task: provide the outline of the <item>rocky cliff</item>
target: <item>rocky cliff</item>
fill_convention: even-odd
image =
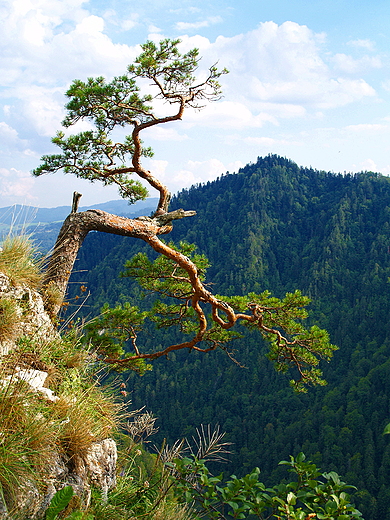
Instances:
[[[9,265],[1,260],[4,251],[0,251],[0,267],[7,267],[0,274],[0,519],[10,519],[24,517],[34,519],[42,518],[55,492],[67,485],[71,485],[75,493],[73,500],[79,508],[86,507],[90,500],[92,486],[99,488],[103,496],[116,484],[116,444],[110,436],[117,426],[118,406],[100,390],[91,371],[91,365],[94,361],[92,354],[86,352],[74,328],[64,335],[60,335],[44,308],[44,301],[39,291],[10,272]]]

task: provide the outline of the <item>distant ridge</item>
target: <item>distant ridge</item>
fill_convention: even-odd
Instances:
[[[0,208],[0,223],[4,225],[13,225],[17,226],[22,225],[27,226],[31,224],[46,223],[52,223],[64,220],[70,212],[70,206],[61,206],[53,208],[40,208],[15,204],[16,205]],[[143,214],[148,214],[155,210],[158,200],[157,198],[149,198],[143,201],[139,201],[130,206],[126,200],[115,200],[93,205],[81,207],[79,211],[85,211],[89,209],[99,209],[122,216],[134,217]]]

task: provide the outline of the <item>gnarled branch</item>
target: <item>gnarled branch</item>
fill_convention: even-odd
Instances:
[[[131,219],[110,214],[102,210],[94,209],[78,213],[73,211],[76,207],[74,202],[71,212],[65,220],[58,235],[52,255],[50,256],[44,279],[43,286],[54,285],[60,296],[55,303],[48,300],[46,306],[49,313],[53,316],[57,315],[61,307],[61,303],[64,299],[69,279],[79,250],[85,238],[90,231],[98,231],[141,239],[147,242],[153,241],[153,237],[171,232],[172,226],[172,221],[194,215],[197,212],[179,210],[152,218],[148,217],[142,217]],[[77,194],[77,203],[82,194]]]

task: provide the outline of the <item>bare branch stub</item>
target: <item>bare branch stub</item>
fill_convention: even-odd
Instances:
[[[82,196],[82,194],[75,191],[73,194],[72,206],[71,213],[77,213],[79,205],[80,199]]]

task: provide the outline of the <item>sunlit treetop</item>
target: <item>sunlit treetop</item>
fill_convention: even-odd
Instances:
[[[129,176],[134,173],[160,192],[160,201],[157,211],[166,212],[168,208],[169,194],[165,186],[141,165],[141,157],[152,157],[152,150],[148,147],[144,147],[140,138],[140,132],[146,128],[180,119],[186,107],[201,109],[207,102],[219,100],[221,93],[221,88],[218,80],[227,70],[218,70],[215,65],[211,66],[205,76],[199,79],[197,75],[200,58],[198,49],[193,49],[184,54],[180,53],[178,47],[181,41],[165,39],[157,45],[150,40],[141,46],[143,51],[133,64],[129,65],[125,74],[107,82],[103,77],[89,78],[85,81],[75,80],[65,94],[71,100],[66,104],[67,114],[62,124],[68,128],[83,120],[91,124],[91,129],[69,136],[67,132],[59,131],[51,141],[61,149],[61,153],[42,156],[42,164],[32,172],[36,176],[61,170],[91,181],[101,181],[105,185],[116,184],[122,197],[132,202],[145,198],[148,194],[147,189],[138,181]],[[154,102],[157,98],[167,101],[167,112],[172,112],[171,105],[175,107],[174,114],[157,115]],[[131,126],[131,133],[123,137],[120,141],[115,140],[121,132],[114,132],[117,128]],[[148,79],[148,94],[142,94],[138,83]]]

